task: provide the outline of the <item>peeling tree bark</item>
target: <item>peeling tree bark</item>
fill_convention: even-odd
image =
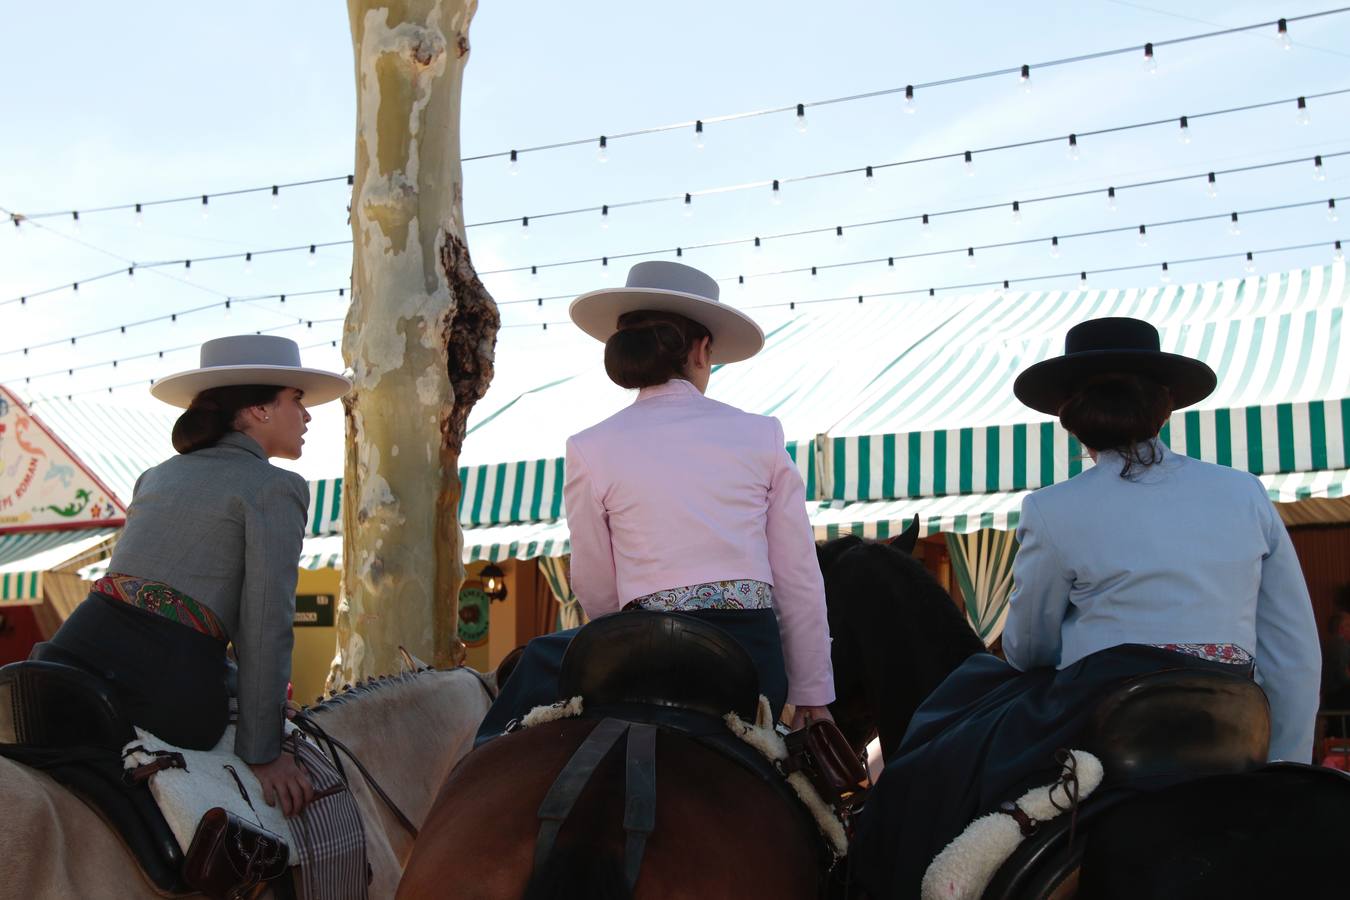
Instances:
[[[460,91],[469,49],[468,30],[477,0],[348,0],[359,96],[351,225],[354,239],[352,300],[345,326],[343,352],[355,384],[346,401],[347,447],[343,493],[344,563],[338,651],[329,684],[399,669],[398,647],[444,667],[461,661],[464,652],[457,638],[457,595],[463,579],[462,533],[458,523],[458,458],[469,412],[490,383],[499,318],[496,306],[473,271],[464,237],[459,132]]]

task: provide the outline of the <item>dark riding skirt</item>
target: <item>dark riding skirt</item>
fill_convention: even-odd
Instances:
[[[936,855],[972,821],[1035,787],[1053,782],[1058,772],[1053,753],[1060,748],[1074,749],[1101,695],[1134,676],[1168,669],[1193,668],[1250,674],[1251,667],[1219,663],[1143,645],[1123,645],[1095,653],[1061,670],[1046,668],[1021,672],[991,654],[976,654],[951,673],[916,712],[896,753],[890,758],[857,819],[850,855],[853,876],[874,898],[918,898],[923,874]]]
[[[518,663],[487,714],[475,738],[475,746],[501,734],[512,720],[523,716],[535,707],[558,701],[558,679],[564,654],[568,645],[579,629],[570,629],[532,639],[527,645]],[[680,612],[721,628],[730,634],[750,656],[758,675],[761,694],[768,698],[776,720],[786,700],[788,683],[777,618],[772,609],[708,609]]]
[[[230,719],[225,644],[178,622],[97,593],[91,593],[78,605],[50,641],[36,645],[29,658],[73,665],[105,678],[112,686],[126,716],[131,722],[171,744],[189,749],[208,750],[217,745]]]

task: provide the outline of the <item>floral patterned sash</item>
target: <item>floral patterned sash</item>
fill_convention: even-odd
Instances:
[[[763,582],[752,580],[736,580],[691,585],[657,592],[631,601],[625,608],[637,608],[654,611],[686,611],[716,609],[772,609],[772,586]]]
[[[228,634],[216,615],[208,608],[186,595],[163,583],[109,572],[93,584],[93,591],[169,619],[222,642],[228,642]]]
[[[1249,653],[1237,645],[1225,643],[1168,643],[1151,645],[1158,648],[1196,657],[1210,661],[1238,665],[1252,665],[1253,659]]]

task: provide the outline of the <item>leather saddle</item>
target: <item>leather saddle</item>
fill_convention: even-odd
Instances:
[[[1155,789],[1205,777],[1253,771],[1266,765],[1270,736],[1269,704],[1263,691],[1250,677],[1214,670],[1174,669],[1137,676],[1104,696],[1093,713],[1080,740],[1081,746],[1098,757],[1104,766],[1104,780],[1100,789],[1086,800],[1075,818],[1065,813],[1048,822],[1021,843],[987,886],[981,900],[1007,900],[1027,896],[1046,896],[1079,865],[1087,841],[1069,838],[1075,829],[1081,836],[1101,814],[1144,789]]]
[[[750,656],[730,634],[691,615],[632,610],[600,618],[584,626],[571,642],[562,660],[559,683],[561,697],[583,696],[585,708],[635,704],[698,712],[719,719],[732,710],[749,723],[755,721],[759,694],[758,676]]]
[[[120,836],[152,884],[162,893],[179,894],[192,892],[181,878],[183,853],[146,784],[129,784],[124,778],[121,750],[136,734],[122,713],[116,697],[107,680],[81,668],[52,661],[37,659],[0,666],[0,755],[47,773],[90,805]]]

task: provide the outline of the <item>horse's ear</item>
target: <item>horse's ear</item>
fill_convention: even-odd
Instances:
[[[911,523],[901,534],[888,540],[886,544],[907,554],[912,555],[916,546],[920,528],[919,517],[916,513]]]

